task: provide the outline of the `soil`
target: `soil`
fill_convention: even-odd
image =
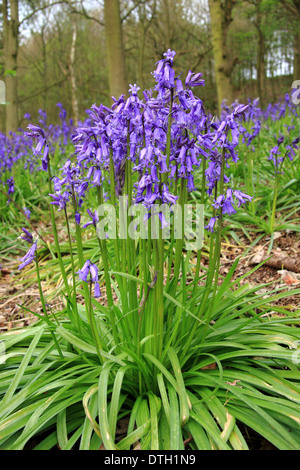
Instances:
[[[277,289],[282,289],[286,291],[300,288],[300,265],[299,272],[288,270],[289,265],[288,260],[294,261],[300,257],[300,234],[295,232],[282,232],[276,233],[272,250],[268,255],[268,249],[270,242],[270,237],[266,235],[252,248],[247,252],[251,243],[242,233],[238,234],[241,244],[239,245],[233,240],[222,244],[220,271],[221,278],[226,275],[236,258],[241,257],[232,279],[237,279],[246,274],[265,259],[269,257],[283,260],[282,266],[273,267],[265,263],[249,275],[240,281],[241,285],[247,283],[252,287],[258,286],[257,292],[266,294]],[[38,318],[31,312],[42,313],[37,284],[24,285],[24,273],[17,270],[16,262],[3,260],[0,271],[0,332],[23,327],[35,322]],[[300,308],[300,293],[277,301],[277,304],[292,312],[294,312]],[[50,303],[52,311],[57,311],[61,305],[59,298],[54,296],[55,287],[43,285],[47,297],[51,299]],[[105,288],[101,288],[102,295],[101,304],[106,302]],[[208,259],[204,256],[202,260],[202,265],[207,267]],[[263,288],[261,284],[269,284]],[[246,251],[247,255],[243,256]]]

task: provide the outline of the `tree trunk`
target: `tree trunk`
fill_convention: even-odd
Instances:
[[[294,67],[293,76],[294,80],[300,80],[300,17],[298,23],[298,28],[295,29],[294,42],[294,54],[293,69]]]
[[[140,28],[140,32],[139,51],[139,62],[138,66],[139,70],[139,84],[142,90],[144,90],[144,63],[145,43],[145,29],[143,24],[141,24]]]
[[[18,32],[19,28],[18,9],[18,0],[10,0],[10,9],[9,7],[8,0],[3,0],[3,7],[4,31],[4,65],[6,76],[5,74],[6,96],[6,132],[7,136],[11,132],[15,132],[18,127],[18,110],[17,87],[17,66],[18,44]]]
[[[256,7],[256,17],[257,39],[257,93],[260,100],[260,106],[263,107],[265,99],[265,78],[266,74],[265,65],[265,38],[262,27],[262,16],[260,8],[261,0],[258,0]]]
[[[120,7],[119,0],[105,0],[104,3],[105,31],[108,64],[109,84],[110,94],[118,99],[121,94],[127,94],[128,90],[124,49],[120,13]]]
[[[139,86],[143,91],[145,89],[144,78],[145,71],[144,66],[146,39],[147,33],[153,20],[156,10],[156,1],[154,1],[151,8],[151,14],[150,18],[147,18],[146,9],[146,5],[142,3],[139,6],[138,15],[139,13],[139,32],[140,30],[139,39],[139,59],[138,66]]]
[[[47,108],[47,93],[46,89],[47,83],[47,54],[46,41],[45,32],[46,24],[44,23],[41,28],[41,32],[42,50],[42,54],[43,66],[42,70],[43,82],[45,88],[43,94],[43,108],[46,112]]]
[[[223,100],[227,100],[227,104],[231,105],[233,101],[233,88],[231,79],[231,75],[234,65],[234,61],[232,57],[230,57],[227,44],[228,29],[233,17],[231,16],[234,0],[225,0],[224,5],[221,0],[209,0],[209,6],[211,21],[212,42],[215,67],[215,71],[217,92],[219,113],[221,110],[221,105]]]
[[[78,109],[77,90],[76,80],[74,67],[75,59],[76,42],[77,36],[77,26],[75,21],[73,21],[72,24],[72,39],[70,57],[70,68],[69,66],[70,72],[71,94],[72,110],[74,125],[76,126],[78,125],[79,115]]]
[[[170,48],[171,49],[172,49],[171,38],[171,26],[170,9],[169,0],[163,0],[165,17],[166,25],[165,33],[166,43],[166,50]]]

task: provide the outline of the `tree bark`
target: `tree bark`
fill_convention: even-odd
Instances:
[[[47,108],[47,94],[46,90],[47,82],[47,54],[46,41],[45,32],[46,24],[44,23],[41,28],[41,32],[42,52],[42,69],[43,81],[45,88],[43,94],[43,108],[46,112]]]
[[[211,21],[212,42],[215,67],[216,85],[217,89],[218,105],[219,112],[221,111],[221,107],[223,100],[227,100],[227,104],[231,105],[233,101],[233,88],[231,79],[231,75],[235,61],[230,55],[227,43],[228,33],[229,26],[232,20],[232,11],[235,1],[236,0],[209,0],[209,6]]]
[[[122,94],[127,94],[128,88],[126,69],[124,48],[122,30],[120,15],[120,7],[119,0],[104,0],[104,7],[105,30],[109,80],[109,87],[111,96],[118,98]]]
[[[294,51],[293,72],[293,76],[294,80],[300,80],[300,16],[299,14],[298,28],[295,29],[294,42]]]
[[[17,85],[17,67],[18,45],[19,22],[18,11],[18,0],[3,0],[3,7],[4,33],[4,66],[6,74],[5,76],[6,94],[6,132],[7,136],[11,132],[15,132],[18,127],[18,108]]]
[[[266,74],[265,65],[265,38],[264,33],[262,27],[262,15],[260,7],[262,0],[258,0],[256,4],[256,20],[255,24],[257,31],[257,64],[256,68],[257,70],[257,93],[260,100],[260,106],[263,107],[265,99],[265,78]]]
[[[292,28],[294,40],[293,45],[294,58],[293,63],[293,80],[300,80],[300,0],[290,0],[292,1],[285,0],[281,0],[281,2],[285,8],[290,14],[290,20]]]
[[[77,90],[76,80],[75,73],[74,65],[75,61],[76,41],[77,39],[77,25],[75,21],[75,19],[72,23],[72,39],[70,55],[70,68],[69,66],[70,72],[71,94],[72,110],[74,125],[76,126],[78,125],[79,115],[78,109]]]
[[[154,18],[156,11],[156,0],[155,0],[151,6],[150,18],[147,18],[146,10],[146,6],[143,2],[139,7],[138,11],[139,17],[139,32],[140,30],[139,39],[139,58],[138,67],[139,85],[142,90],[145,90],[144,77],[145,72],[144,67],[145,50],[147,33]]]

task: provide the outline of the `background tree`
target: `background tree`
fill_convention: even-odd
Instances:
[[[246,102],[250,98],[260,97],[265,103],[276,100],[290,90],[294,75],[299,78],[298,66],[297,43],[297,0],[119,0],[115,13],[118,35],[112,34],[112,27],[105,29],[105,0],[19,0],[19,9],[17,55],[14,65],[5,65],[5,58],[8,54],[5,48],[4,5],[0,6],[0,80],[8,79],[17,84],[15,115],[7,124],[8,131],[28,125],[23,115],[28,112],[34,122],[38,122],[40,109],[46,110],[49,123],[55,123],[60,119],[57,103],[61,102],[67,111],[67,115],[76,121],[86,119],[86,111],[93,103],[111,105],[111,95],[117,96],[128,91],[128,83],[137,83],[142,89],[153,87],[152,73],[156,63],[169,47],[176,51],[176,73],[185,76],[189,71],[202,72],[207,86],[195,90],[199,97],[204,99],[210,112],[216,113],[222,100]],[[0,105],[0,130],[5,131],[5,111],[7,107]],[[11,19],[11,0],[6,0],[8,19]],[[113,14],[113,2],[109,0],[109,15]],[[216,11],[219,16],[214,16],[212,5],[217,5]],[[4,76],[5,69],[12,70],[11,75]]]
[[[104,8],[105,30],[106,44],[108,65],[109,81],[110,94],[118,98],[122,93],[126,94],[128,90],[128,86],[126,69],[125,56],[120,10],[120,5],[119,0],[104,0]]]
[[[294,60],[293,64],[294,72],[293,76],[295,81],[300,79],[300,0],[280,0],[285,9],[288,14],[288,22],[292,25],[293,35],[293,44]]]
[[[8,134],[10,131],[15,132],[18,126],[18,112],[17,75],[18,38],[19,32],[19,21],[18,0],[3,0],[3,18],[4,40],[4,70],[6,90],[6,133]]]
[[[233,98],[233,89],[231,76],[236,60],[228,46],[228,38],[229,28],[233,19],[232,13],[235,4],[235,0],[209,0],[209,8],[211,19],[211,23],[212,41],[215,66],[216,84],[219,110],[220,112],[223,99],[232,104]]]

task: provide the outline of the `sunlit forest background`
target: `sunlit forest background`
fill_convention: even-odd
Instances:
[[[293,80],[299,79],[300,17],[300,0],[121,0],[117,3],[113,0],[58,1],[50,0],[4,0],[0,12],[0,80],[5,81],[9,97],[7,106],[0,106],[0,131],[15,131],[17,126],[24,128],[28,115],[35,121],[41,108],[47,112],[48,123],[55,123],[59,120],[57,103],[61,102],[74,122],[86,117],[85,110],[95,103],[111,104],[111,94],[127,93],[129,84],[137,84],[143,90],[152,86],[151,73],[154,63],[161,59],[163,52],[170,48],[177,52],[176,69],[184,74],[190,70],[203,73],[206,86],[198,91],[200,99],[205,93],[205,102],[212,112],[216,112],[222,99],[242,102],[259,97],[261,106],[266,103],[273,102],[291,90]],[[109,49],[115,51],[121,48],[121,58],[109,56]]]

